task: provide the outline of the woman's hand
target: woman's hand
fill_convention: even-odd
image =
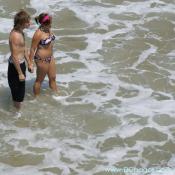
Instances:
[[[31,74],[32,72],[33,74],[34,70],[33,64],[29,64],[28,66],[28,70]]]

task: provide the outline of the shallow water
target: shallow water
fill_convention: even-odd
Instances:
[[[7,175],[92,175],[117,174],[131,174],[135,175],[146,174],[156,175],[163,174],[170,175],[175,173],[175,144],[174,140],[175,132],[175,81],[174,58],[175,54],[174,43],[175,34],[174,30],[175,0],[132,0],[127,1],[117,0],[71,0],[52,0],[48,1],[30,0],[20,0],[16,1],[0,0],[0,18],[1,22],[0,35],[0,123],[0,174]],[[38,99],[33,99],[32,88],[36,75],[27,73],[27,81],[26,96],[22,110],[21,118],[16,118],[12,112],[12,104],[6,76],[9,55],[8,40],[8,35],[13,23],[13,15],[21,8],[26,9],[33,17],[41,12],[46,11],[53,15],[53,30],[57,39],[54,46],[54,53],[57,69],[57,83],[61,92],[61,96],[56,96],[49,90],[47,77],[43,84],[41,94]],[[27,44],[29,48],[33,33],[37,27],[33,22],[31,29],[26,31]],[[123,170],[130,167],[136,168],[129,172]],[[117,172],[117,168],[121,168],[121,172]],[[149,172],[147,168],[153,168]],[[143,167],[145,171],[140,172]]]

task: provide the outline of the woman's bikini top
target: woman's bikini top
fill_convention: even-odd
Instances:
[[[44,46],[48,45],[49,44],[53,41],[54,41],[56,37],[54,36],[56,35],[51,34],[48,38],[40,40],[39,45]]]

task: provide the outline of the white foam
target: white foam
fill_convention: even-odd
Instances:
[[[79,97],[80,101],[69,101],[74,92],[60,96],[52,95],[53,99],[61,103],[59,110],[54,104],[48,120],[48,125],[46,129],[38,129],[32,126],[36,126],[39,121],[39,117],[43,117],[43,113],[39,111],[37,117],[25,119],[30,123],[26,128],[19,128],[11,123],[8,125],[1,124],[1,129],[5,131],[12,130],[15,132],[2,137],[4,142],[14,146],[15,150],[25,153],[32,153],[26,148],[29,146],[41,148],[47,148],[50,150],[43,153],[45,157],[42,163],[37,166],[38,170],[32,166],[26,166],[18,168],[11,167],[6,164],[1,164],[0,174],[9,175],[17,175],[30,174],[43,175],[43,172],[39,172],[39,169],[51,167],[55,166],[63,170],[63,174],[67,175],[71,173],[71,169],[75,170],[79,174],[93,174],[104,169],[103,163],[111,166],[122,160],[126,160],[127,152],[134,149],[139,152],[139,157],[129,157],[135,162],[139,161],[141,154],[145,147],[151,146],[164,145],[165,141],[159,143],[155,142],[148,143],[145,141],[139,141],[132,147],[125,146],[123,147],[115,147],[107,151],[101,152],[99,145],[102,146],[105,141],[111,137],[118,135],[122,138],[132,137],[144,127],[138,123],[130,124],[128,120],[124,116],[131,114],[148,119],[147,127],[152,127],[168,135],[168,139],[174,139],[169,129],[174,125],[166,126],[160,126],[151,120],[153,116],[161,114],[168,115],[174,117],[175,109],[175,101],[172,93],[167,91],[156,92],[167,97],[166,100],[157,100],[151,95],[155,92],[153,89],[129,82],[120,80],[117,73],[112,71],[110,62],[108,65],[108,58],[103,58],[99,51],[111,48],[104,47],[104,42],[113,39],[118,39],[115,47],[123,48],[127,40],[134,40],[137,34],[135,32],[136,28],[149,33],[149,28],[144,28],[142,24],[159,18],[157,17],[146,17],[151,13],[162,13],[166,12],[174,14],[174,5],[170,3],[165,3],[159,0],[154,0],[139,2],[131,2],[125,1],[120,5],[106,6],[95,5],[90,7],[83,4],[85,1],[69,0],[51,0],[49,1],[31,0],[29,6],[37,10],[35,15],[45,11],[54,14],[63,9],[67,8],[75,13],[77,17],[86,23],[90,28],[99,29],[105,29],[105,33],[98,33],[88,32],[84,34],[66,35],[61,37],[81,37],[86,38],[87,47],[83,50],[78,49],[69,52],[55,51],[54,54],[57,64],[71,63],[75,61],[82,63],[85,67],[76,70],[72,73],[58,74],[56,81],[67,88],[74,83],[79,84],[79,90],[83,90],[86,92]],[[72,105],[77,106],[80,104],[92,104],[96,107],[96,111],[105,112],[110,120],[111,114],[119,120],[120,124],[116,122],[116,126],[112,126],[108,128],[102,134],[90,134],[84,131],[84,126],[79,126],[75,129],[68,125],[66,115],[59,119],[63,104],[64,110]],[[159,47],[149,43],[145,43],[150,47],[141,52],[136,61],[131,68],[136,69],[140,64],[144,64],[152,54],[157,54]],[[0,86],[7,84],[6,74],[8,54],[4,53],[0,53]],[[0,32],[4,34],[8,33],[12,26],[12,19],[0,18],[1,22]],[[86,172],[77,166],[85,164],[92,160],[102,161],[96,167]],[[169,80],[172,80],[172,86],[175,79],[175,73],[174,71],[154,63],[150,63],[160,70],[167,71]],[[132,97],[118,96],[119,88],[138,92]],[[117,19],[111,17],[111,14],[124,16],[129,13],[137,17],[133,20]],[[52,128],[57,125],[58,133],[63,128],[61,132],[66,132],[67,136],[55,135],[56,130]],[[31,30],[26,30],[28,36],[31,37],[37,26],[34,25]],[[25,139],[29,144],[19,148],[19,142]],[[27,80],[34,80],[36,75],[27,73]],[[172,158],[169,162],[169,166],[174,167],[174,158],[172,154]],[[89,88],[88,85],[99,84],[100,88]],[[161,42],[161,38],[156,35],[148,35]],[[120,26],[117,29],[109,30],[110,25]],[[173,59],[174,53],[173,49],[167,56]],[[2,39],[0,43],[8,45],[8,40]],[[70,161],[70,163],[61,160],[62,155]],[[101,0],[95,1],[99,3],[109,5],[109,2],[102,2]],[[87,139],[82,139],[78,136],[82,134],[86,135]],[[36,100],[33,104],[30,100],[29,105],[39,105]],[[108,103],[113,100],[119,102],[119,104]],[[72,58],[70,54],[76,54],[78,58]],[[43,108],[47,107],[52,104],[44,103]],[[115,67],[120,70],[122,64]],[[71,146],[75,145],[81,149]],[[54,29],[58,31],[64,29]],[[155,6],[151,7],[154,2]],[[46,174],[51,175],[48,171]]]
[[[173,60],[175,56],[175,50],[173,50],[167,54],[168,57]]]
[[[1,23],[0,32],[4,33],[8,33],[9,35],[9,33],[13,27],[13,20],[11,19],[4,18],[0,18]]]
[[[25,175],[29,175],[33,174],[38,175],[43,175],[43,172],[39,172],[38,170],[33,168],[30,166],[19,167],[13,168],[15,167],[8,166],[4,164],[0,163],[1,168],[0,172],[4,175],[24,175],[24,171],[25,173]],[[47,175],[52,175],[48,173]]]
[[[147,44],[150,45],[150,48],[142,52],[139,57],[137,61],[132,67],[133,68],[135,68],[145,61],[150,55],[156,53],[157,51],[157,47],[153,46],[155,45]]]
[[[8,86],[7,79],[7,73],[8,65],[6,61],[7,61],[5,57],[6,56],[1,56],[0,59],[1,57],[0,66],[0,86],[4,86],[7,87]]]
[[[31,0],[30,3],[31,7],[32,7],[37,10],[37,12],[38,14],[44,12],[49,12],[51,10],[49,6],[49,4],[55,2],[53,0],[49,1],[47,0],[43,0],[41,4],[41,1],[39,0]]]

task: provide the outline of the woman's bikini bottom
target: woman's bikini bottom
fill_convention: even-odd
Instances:
[[[38,55],[35,55],[34,58],[35,61],[39,61],[38,60],[43,62],[50,63],[52,59],[52,56],[44,58],[42,58]]]

